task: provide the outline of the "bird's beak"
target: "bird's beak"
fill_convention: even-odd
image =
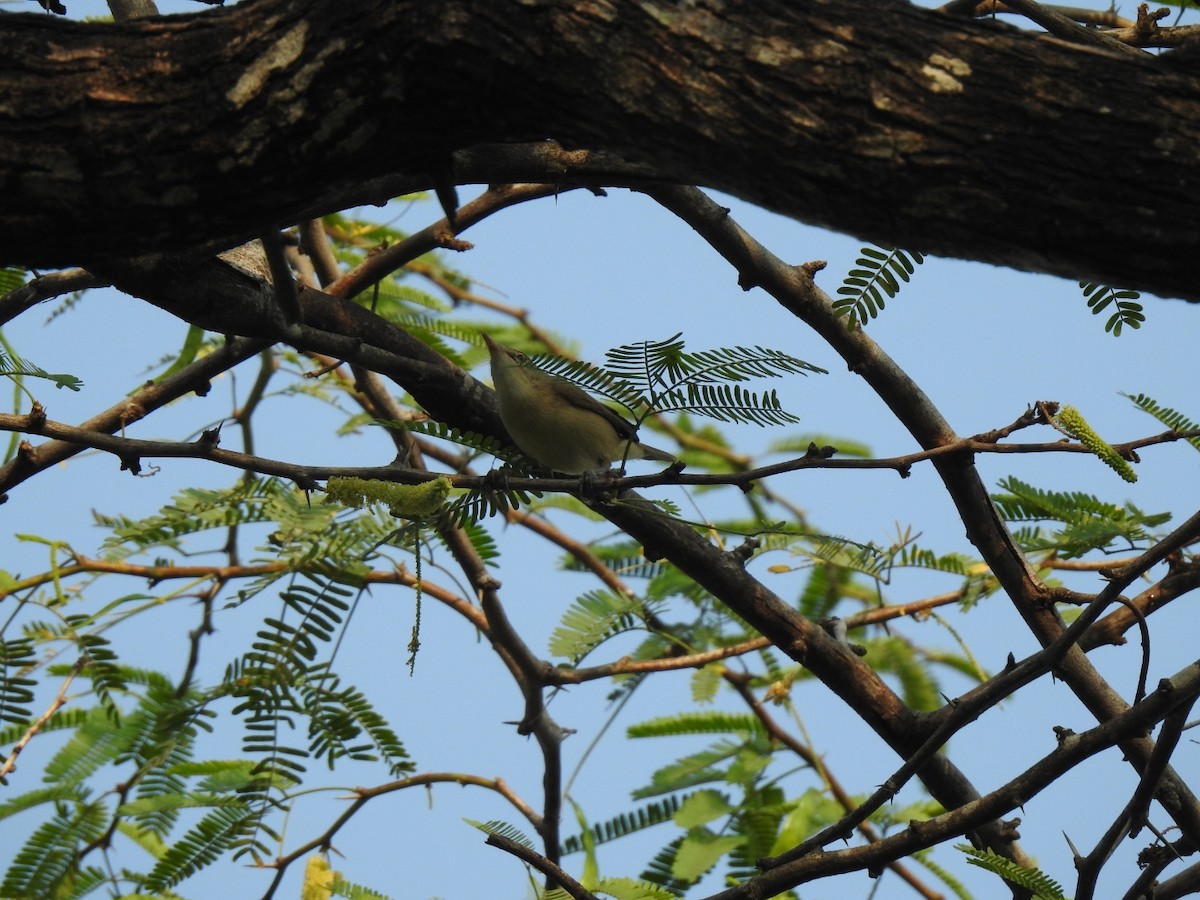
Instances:
[[[504,351],[503,346],[497,343],[488,333],[481,331],[480,333],[485,342],[490,352],[493,356]]]

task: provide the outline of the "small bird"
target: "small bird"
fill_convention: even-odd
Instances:
[[[499,414],[507,430],[521,451],[548,470],[565,474],[582,474],[606,468],[614,461],[624,459],[647,459],[673,463],[677,461],[671,454],[636,441],[636,427],[569,381],[538,370],[523,353],[500,345],[486,333],[481,333],[489,350],[493,383],[497,395]]]

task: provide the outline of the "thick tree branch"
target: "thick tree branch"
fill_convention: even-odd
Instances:
[[[459,183],[500,180],[486,153],[464,158],[453,154],[486,143],[555,140],[622,160],[602,183],[632,183],[649,177],[715,187],[799,219],[905,247],[1200,299],[1190,263],[1193,237],[1199,230],[1200,77],[1191,56],[1146,58],[1049,41],[990,22],[965,21],[895,0],[738,0],[719,4],[599,0],[581,3],[449,1],[441,3],[254,0],[196,16],[101,26],[19,14],[0,18],[6,115],[0,123],[0,178],[7,199],[0,219],[6,260],[33,265],[63,265],[208,243],[232,246],[270,226],[428,186],[444,171]],[[411,123],[421,123],[424,140],[410,140]]]

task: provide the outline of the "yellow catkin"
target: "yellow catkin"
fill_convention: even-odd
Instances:
[[[340,873],[332,870],[327,858],[321,854],[315,854],[307,860],[301,894],[301,900],[330,900],[332,893],[331,887],[340,878]]]
[[[450,481],[444,476],[414,485],[408,485],[385,481],[350,477],[331,477],[326,484],[326,492],[332,498],[348,506],[359,508],[374,503],[382,503],[387,505],[391,514],[399,518],[416,519],[432,515],[441,508],[452,487]]]
[[[1137,475],[1130,464],[1110,445],[1101,438],[1091,427],[1076,408],[1065,404],[1054,421],[1070,436],[1076,439],[1115,471],[1126,481],[1131,483],[1137,481]]]

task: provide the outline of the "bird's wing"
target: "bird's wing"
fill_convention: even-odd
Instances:
[[[637,432],[635,427],[612,409],[598,401],[585,391],[573,383],[553,375],[552,380],[555,390],[561,398],[572,405],[582,409],[597,413],[610,423],[619,436],[623,439],[636,441]]]

